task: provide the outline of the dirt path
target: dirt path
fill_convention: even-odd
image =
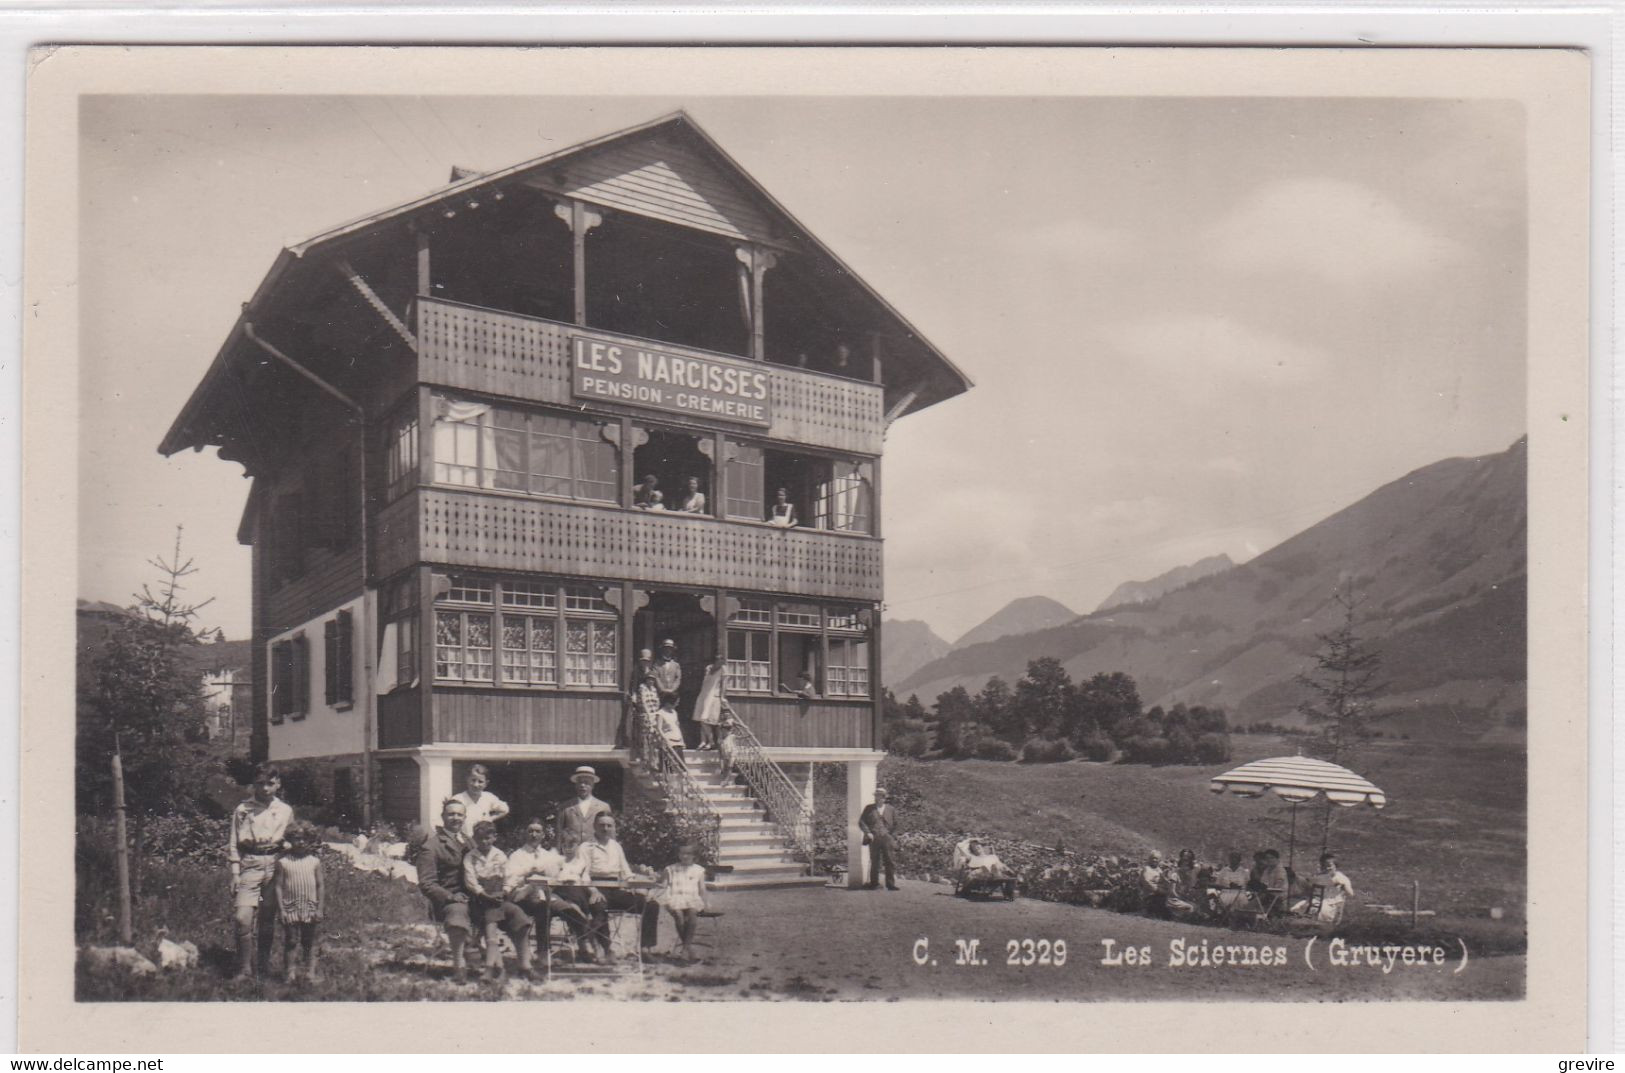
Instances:
[[[704,945],[705,964],[655,963],[640,978],[556,980],[540,985],[512,981],[500,988],[471,984],[459,987],[445,978],[449,963],[432,927],[379,926],[386,943],[366,943],[374,972],[428,983],[431,997],[462,998],[709,1000],[773,999],[894,1001],[933,998],[1082,1001],[1259,999],[1287,1001],[1515,999],[1523,993],[1523,957],[1471,958],[1460,972],[1460,949],[1450,950],[1443,966],[1333,967],[1323,938],[1311,950],[1314,968],[1304,962],[1305,939],[1189,926],[1047,902],[969,901],[952,897],[946,886],[906,880],[898,893],[811,889],[718,894],[715,905],[724,910],[721,951]],[[1194,948],[1256,948],[1275,965],[1173,965],[1176,942]],[[977,964],[956,964],[956,940],[979,940]],[[1017,959],[1031,964],[1009,964],[1009,941],[1017,940]],[[671,940],[670,921],[662,919],[662,945]]]

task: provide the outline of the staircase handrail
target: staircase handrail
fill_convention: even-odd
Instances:
[[[783,839],[790,848],[803,856],[810,868],[815,861],[814,812],[801,791],[797,789],[780,766],[766,755],[764,748],[748,725],[735,712],[732,716],[733,738],[733,767],[744,779],[779,830]]]
[[[719,860],[721,817],[712,807],[684,761],[662,735],[654,717],[634,699],[628,703],[633,713],[633,731],[630,744],[632,757],[641,763],[665,795],[669,806],[692,825],[701,829],[703,857],[714,864]]]

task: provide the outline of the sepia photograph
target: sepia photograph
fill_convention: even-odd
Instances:
[[[1583,482],[1584,314],[1574,334],[1540,348],[1541,127],[1487,55],[1437,93],[1356,59],[1301,90],[772,87],[769,68],[732,91],[571,86],[563,69],[525,91],[88,91],[75,100],[76,541],[56,549],[74,581],[71,940],[57,935],[74,1004],[474,1002],[1512,1004],[1532,996],[1542,911],[1531,897],[1533,755],[1584,765],[1573,735],[1532,688],[1531,521],[1571,531],[1573,499],[1531,501],[1531,465],[1576,457]],[[1523,90],[1583,88],[1586,67],[1511,55]]]

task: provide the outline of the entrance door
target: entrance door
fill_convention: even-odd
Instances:
[[[697,744],[697,732],[689,727],[707,665],[717,658],[715,617],[703,610],[698,595],[679,592],[657,591],[651,593],[648,605],[637,613],[634,622],[634,631],[639,647],[658,656],[658,646],[668,638],[675,643],[677,659],[682,668],[682,682],[679,690],[678,711],[688,741]]]

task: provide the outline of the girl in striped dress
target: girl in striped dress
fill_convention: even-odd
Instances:
[[[306,822],[297,822],[289,827],[288,837],[291,847],[278,861],[275,881],[279,914],[284,934],[284,973],[287,980],[292,983],[298,976],[296,948],[302,949],[305,976],[309,982],[320,980],[317,964],[317,938],[318,926],[323,917],[325,888],[323,870],[319,855],[319,838],[314,826]]]

